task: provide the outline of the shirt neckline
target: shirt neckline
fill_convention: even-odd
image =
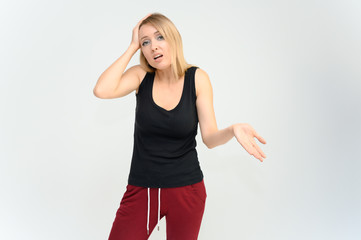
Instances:
[[[185,85],[186,85],[188,69],[187,69],[184,75],[183,86],[181,97],[178,103],[173,109],[169,110],[166,109],[160,106],[156,103],[155,102],[153,98],[153,88],[154,84],[155,72],[153,74],[151,84],[150,93],[151,101],[157,108],[169,113],[175,111],[181,104],[183,100],[185,92]]]

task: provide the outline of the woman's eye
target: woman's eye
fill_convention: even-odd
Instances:
[[[150,42],[148,41],[144,41],[142,44],[142,46],[144,46],[148,44]],[[158,39],[160,39],[164,40],[163,36],[161,35],[157,36]]]

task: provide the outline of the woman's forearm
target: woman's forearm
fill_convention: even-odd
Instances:
[[[207,136],[204,142],[207,147],[211,149],[217,146],[222,145],[226,143],[232,138],[234,137],[233,126],[234,125],[232,125],[228,127],[220,130],[218,130],[212,133]]]
[[[114,91],[120,80],[124,71],[133,55],[135,54],[138,49],[136,45],[130,45],[126,51],[110,66],[103,72],[99,78],[93,91],[96,93],[109,92]]]

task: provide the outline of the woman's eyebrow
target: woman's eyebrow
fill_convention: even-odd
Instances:
[[[143,40],[142,39],[147,37],[148,36],[144,36],[139,40]],[[157,32],[154,32],[154,35],[158,33],[159,33],[159,31],[155,31]]]

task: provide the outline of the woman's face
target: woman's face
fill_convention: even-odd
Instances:
[[[151,66],[157,69],[166,69],[171,65],[170,46],[164,38],[153,25],[149,24],[144,24],[139,30],[139,34],[140,48],[148,62]],[[155,58],[159,55],[163,55],[161,57]]]

